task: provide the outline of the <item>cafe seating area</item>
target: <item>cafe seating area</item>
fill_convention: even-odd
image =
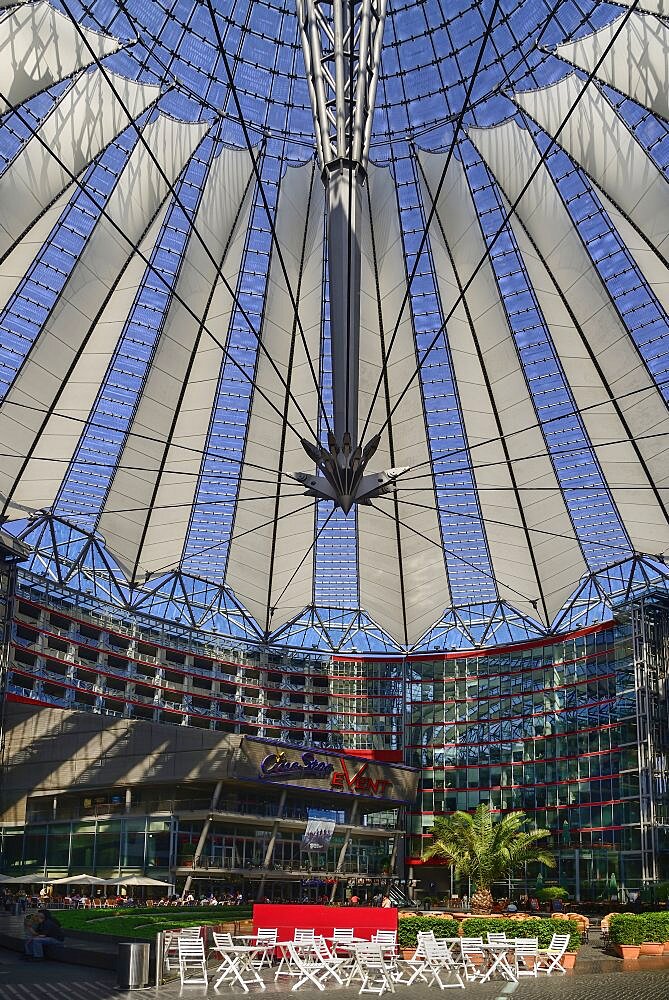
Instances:
[[[471,985],[495,981],[518,984],[525,980],[566,974],[562,961],[569,944],[569,935],[554,934],[548,947],[540,949],[537,938],[511,938],[502,933],[489,933],[484,937],[437,937],[433,931],[419,932],[416,950],[409,957],[398,948],[397,931],[380,929],[365,937],[358,935],[353,927],[336,927],[328,934],[319,933],[312,927],[295,927],[290,938],[284,938],[277,928],[260,927],[245,936],[214,932],[209,948],[203,929],[195,927],[175,932],[165,939],[164,961],[167,968],[174,969],[176,961],[182,986],[212,984],[216,992],[228,988],[231,994],[270,991],[280,982],[286,983],[290,991],[356,988],[359,995],[397,993],[418,983],[441,990],[452,988],[465,989]]]

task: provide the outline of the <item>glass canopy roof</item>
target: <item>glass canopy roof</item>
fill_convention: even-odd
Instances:
[[[529,0],[388,0],[370,144],[362,288],[375,302],[360,339],[381,336],[381,355],[361,371],[361,425],[379,428],[384,467],[403,467],[393,491],[345,513],[335,502],[309,497],[291,475],[314,469],[298,437],[324,441],[334,413],[326,210],[315,148],[315,129],[295,0],[116,0],[21,3],[0,0],[0,391],[3,516],[36,547],[30,570],[116,601],[249,638],[324,648],[385,650],[499,642],[582,623],[633,588],[664,580],[669,533],[667,250],[669,243],[667,57],[669,9],[664,0],[619,3]]]

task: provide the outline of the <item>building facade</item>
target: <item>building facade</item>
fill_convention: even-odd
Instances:
[[[613,877],[631,892],[668,875],[667,753],[669,749],[669,599],[652,593],[620,608],[616,618],[568,634],[504,647],[401,657],[328,656],[274,649],[224,649],[212,635],[137,614],[131,620],[117,609],[20,571],[5,641],[2,871],[64,874],[71,871],[159,872],[181,885],[184,879],[241,879],[272,899],[329,886],[394,878],[413,894],[441,898],[468,888],[454,885],[448,869],[421,864],[434,816],[490,802],[500,812],[521,809],[550,833],[558,870],[547,874],[579,897],[604,896]],[[257,780],[237,769],[242,756],[281,747],[298,762],[305,752],[331,767],[344,786]],[[45,726],[62,736],[45,738],[48,755],[62,742],[63,725],[76,744],[94,726],[93,753],[84,771],[50,770],[39,784],[34,768],[23,764],[43,752],[35,734]],[[195,740],[192,772],[167,772],[161,762],[176,732],[181,740]],[[327,816],[333,826],[323,851],[304,848],[308,821]],[[148,771],[128,766],[127,744],[139,741]],[[538,871],[523,872],[512,885],[498,888],[519,892],[533,889]],[[225,756],[224,775],[201,770],[212,754]],[[345,785],[357,767],[372,785]],[[125,771],[109,771],[109,760],[125,760]]]

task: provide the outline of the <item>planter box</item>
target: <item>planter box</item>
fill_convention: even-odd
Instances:
[[[576,952],[566,952],[562,957],[561,961],[561,965],[566,969],[573,969],[575,965],[577,954]]]
[[[410,960],[414,958],[415,953],[416,949],[414,948],[401,948],[402,958],[405,960]]]
[[[618,953],[624,960],[635,960],[639,958],[640,949],[640,945],[614,945]]]
[[[663,943],[663,953],[665,956],[669,956],[669,941]]]
[[[643,942],[640,947],[640,955],[644,956],[660,956],[663,954],[664,946],[662,943],[654,942]]]

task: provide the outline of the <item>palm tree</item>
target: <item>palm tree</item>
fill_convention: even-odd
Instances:
[[[555,859],[551,852],[538,843],[551,834],[547,829],[523,830],[529,818],[521,811],[512,812],[495,821],[489,803],[481,803],[472,814],[458,811],[446,817],[435,817],[433,833],[434,841],[423,853],[422,860],[443,859],[454,868],[456,877],[470,877],[476,889],[471,900],[472,913],[491,913],[493,899],[490,888],[495,881],[501,880],[528,862],[540,862],[551,868],[555,866]]]

